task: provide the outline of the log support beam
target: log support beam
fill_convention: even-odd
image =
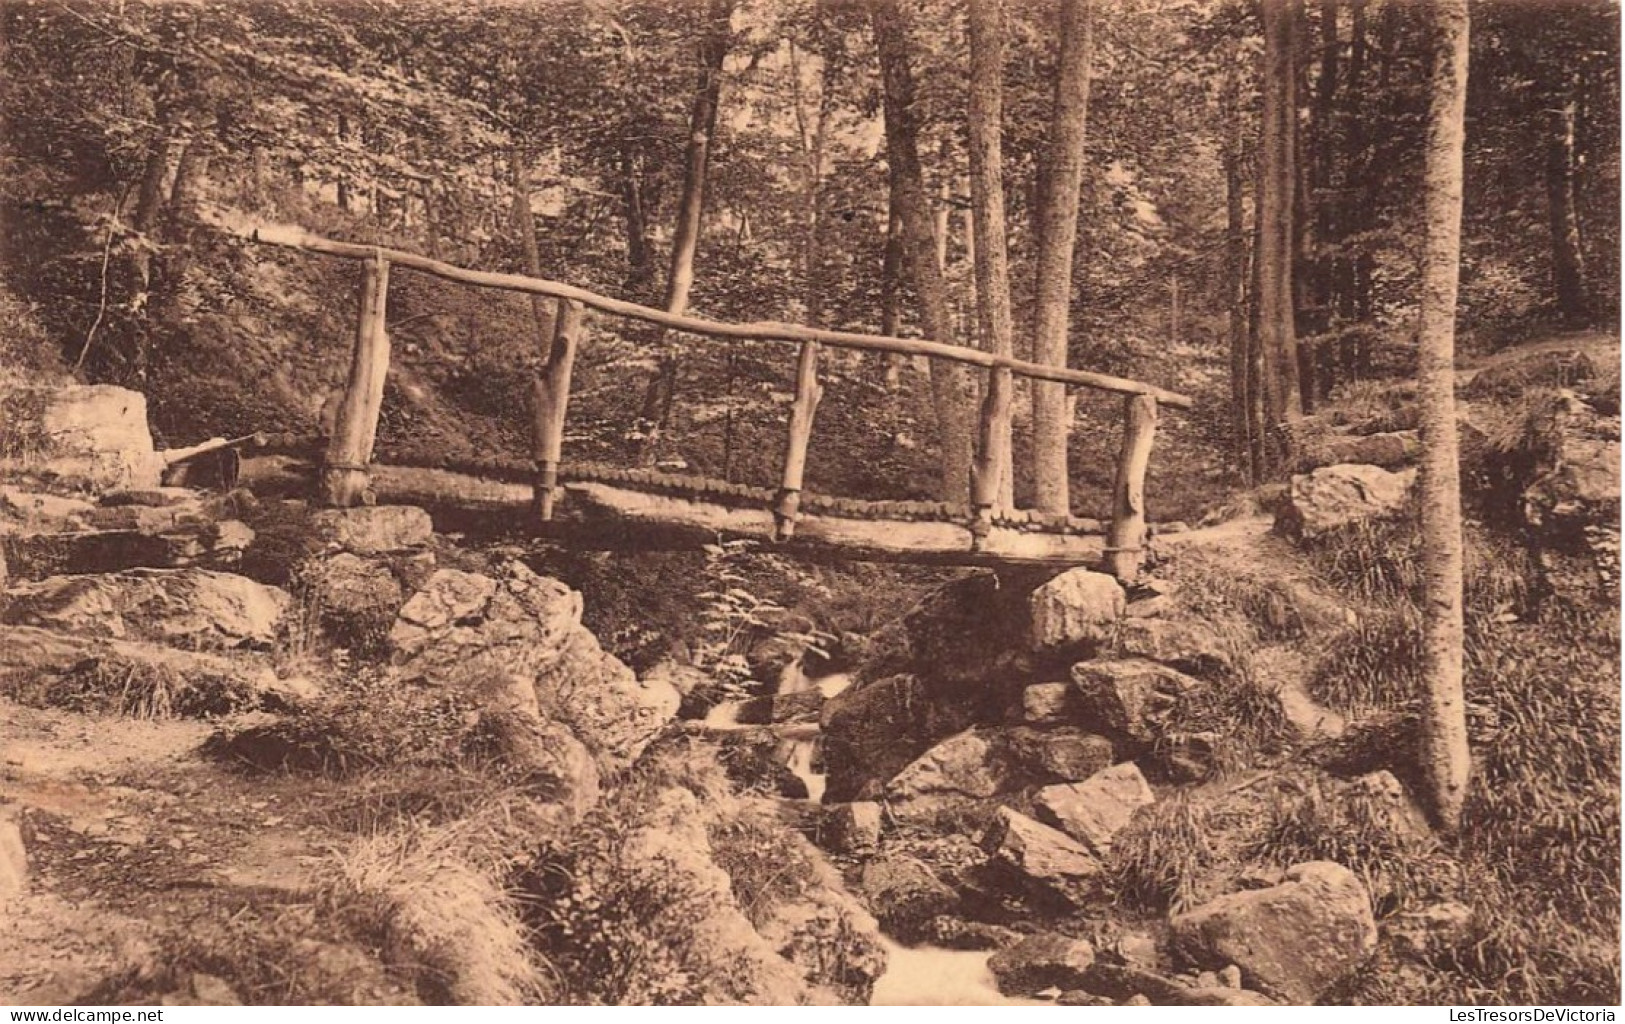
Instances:
[[[389,360],[389,342],[385,326],[390,263],[377,249],[363,263],[364,273],[360,313],[349,379],[337,412],[335,428],[326,451],[321,478],[322,501],[329,507],[348,508],[370,501],[368,467],[373,453]]]
[[[540,521],[550,521],[553,517],[573,366],[579,344],[584,308],[579,301],[560,299],[553,323],[551,340],[533,384],[533,431],[535,474],[533,489],[534,512]]]
[[[776,540],[788,540],[793,536],[799,509],[808,448],[815,415],[823,390],[818,380],[818,342],[807,341],[802,344],[798,360],[795,397],[791,408],[787,443],[780,489],[774,511]]]
[[[1125,431],[1114,487],[1113,518],[1108,532],[1105,556],[1106,570],[1123,582],[1130,582],[1138,576],[1143,560],[1147,534],[1145,500],[1145,483],[1158,415],[1158,404],[1154,396],[1133,394],[1125,399]]]

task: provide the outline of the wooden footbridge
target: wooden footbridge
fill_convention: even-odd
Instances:
[[[1081,564],[1103,559],[1106,569],[1124,579],[1137,575],[1148,535],[1143,491],[1160,406],[1190,408],[1190,398],[1143,383],[1086,371],[1038,364],[927,340],[835,331],[770,322],[735,324],[670,313],[544,279],[472,270],[406,251],[331,240],[285,225],[248,224],[216,217],[215,225],[249,240],[360,261],[365,278],[350,371],[333,429],[314,467],[291,462],[282,470],[316,470],[324,503],[343,508],[377,497],[445,505],[525,506],[538,530],[551,534],[728,535],[761,538],[792,546],[833,548],[855,557],[983,564],[1035,562]],[[563,461],[564,427],[586,308],[706,338],[781,342],[799,347],[795,391],[777,491],[692,476]],[[373,463],[373,451],[390,357],[385,315],[391,267],[407,268],[455,282],[555,299],[554,330],[533,385],[533,449],[528,458],[425,459],[409,465]],[[824,346],[944,360],[985,371],[971,490],[965,502],[876,502],[808,493],[803,488],[804,469],[822,388],[819,382],[820,349]],[[1111,522],[996,507],[998,485],[990,455],[997,432],[1008,430],[1014,376],[1123,394],[1125,433],[1116,473]],[[310,451],[311,439],[273,438],[272,447]]]

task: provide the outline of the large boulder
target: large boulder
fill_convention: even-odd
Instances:
[[[1293,477],[1283,506],[1277,515],[1277,527],[1290,536],[1301,539],[1313,539],[1331,531],[1359,523],[1396,517],[1404,511],[1414,489],[1416,474],[1414,470],[1392,472],[1373,465],[1341,464],[1317,469],[1308,474]]]
[[[931,820],[940,813],[988,799],[1019,786],[1019,782],[1013,785],[996,737],[978,730],[970,730],[955,735],[935,745],[900,771],[885,787],[885,797],[893,815],[903,820]]]
[[[568,725],[609,768],[625,768],[675,715],[682,697],[669,683],[654,681],[641,685],[630,668],[603,650],[591,632],[581,625],[582,596],[559,581],[539,576],[519,562],[508,564],[501,579],[450,569],[437,570],[401,610],[388,639],[402,673],[444,684],[517,677],[533,686],[542,714]]]
[[[870,800],[823,806],[820,817],[818,837],[822,845],[834,852],[846,854],[867,854],[878,846],[882,832],[883,818],[881,805]]]
[[[1175,670],[1148,660],[1132,659],[1080,662],[1072,668],[1072,681],[1077,694],[1080,720],[1091,728],[1143,742],[1153,741],[1161,735],[1167,717],[1185,695],[1206,685]]]
[[[1268,888],[1232,893],[1171,918],[1170,927],[1174,948],[1197,965],[1216,969],[1235,963],[1250,986],[1267,995],[1294,1004],[1310,1004],[1365,963],[1376,949],[1377,931],[1366,888],[1352,872],[1336,863],[1320,861],[1296,865],[1286,872],[1283,883]]]
[[[110,385],[78,385],[62,387],[0,387],[0,469],[24,471],[99,490],[158,487],[164,463],[156,454],[148,425],[146,399],[141,393]]]
[[[1034,651],[1053,653],[1084,653],[1099,647],[1109,639],[1126,608],[1126,595],[1117,580],[1106,574],[1080,568],[1063,572],[1032,592],[1028,600],[1031,624],[1030,641]]]
[[[1088,901],[1103,870],[1101,862],[1080,844],[1063,833],[1006,807],[1001,807],[982,840],[983,848],[989,855],[989,866],[1012,879],[1033,894],[1073,907],[1080,907]]]
[[[1015,945],[993,955],[987,962],[1000,992],[1008,996],[1032,996],[1051,988],[1067,990],[1080,988],[1095,957],[1094,947],[1087,940],[1050,932],[1041,932],[1026,937]]]
[[[1209,676],[1226,672],[1233,667],[1233,659],[1229,649],[1212,628],[1201,622],[1185,618],[1156,618],[1134,617],[1124,620],[1118,634],[1118,651],[1122,656],[1140,657],[1198,675]]]
[[[380,505],[321,511],[312,516],[311,524],[316,535],[330,544],[358,555],[373,555],[393,553],[426,546],[433,540],[433,523],[428,513],[421,508],[401,505]]]
[[[876,632],[858,676],[859,683],[898,674],[910,674],[921,680],[935,704],[962,706],[968,718],[991,717],[1006,694],[1003,684],[1024,674],[1028,655],[1010,643],[1010,638],[1028,633],[1026,575],[978,570],[930,591],[898,621]]]
[[[1022,726],[1005,729],[1001,734],[1007,759],[1023,773],[1026,782],[1037,784],[1064,783],[1084,780],[1115,763],[1117,759],[1116,745],[1109,739],[1077,727],[1037,728]]]
[[[1058,828],[1100,856],[1109,855],[1114,835],[1128,824],[1138,810],[1153,803],[1156,798],[1139,770],[1131,761],[1102,771],[1083,782],[1044,787],[1034,795],[1035,815],[1040,821]]]
[[[232,574],[191,568],[185,569],[138,569],[107,575],[58,576],[10,588],[0,623],[35,626],[84,636],[144,640],[196,651],[269,646],[277,637],[291,600],[284,591]]]
[[[860,887],[867,904],[886,932],[905,942],[917,942],[926,938],[932,921],[940,915],[949,913],[959,906],[958,895],[937,877],[922,861],[904,855],[892,854],[871,861],[863,867]]]
[[[1087,778],[1112,763],[1115,751],[1110,740],[1074,728],[1040,729],[1022,726],[1008,727],[980,726],[943,739],[900,770],[883,788],[890,813],[899,820],[926,823],[957,815],[975,819],[988,813],[991,801],[1033,786]]]
[[[951,712],[931,700],[924,683],[914,675],[902,674],[852,686],[825,703],[821,716],[827,800],[836,802],[873,798],[884,783],[938,739],[966,727],[968,720],[951,716]]]

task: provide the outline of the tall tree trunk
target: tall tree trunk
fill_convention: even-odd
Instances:
[[[1044,152],[1038,198],[1038,246],[1035,289],[1034,361],[1057,366],[1066,365],[1079,199],[1082,179],[1092,56],[1091,0],[1062,0],[1060,46],[1050,135]],[[1036,508],[1047,513],[1068,513],[1070,508],[1067,444],[1070,431],[1069,407],[1064,385],[1036,381],[1033,386],[1033,474]]]
[[[346,212],[351,210],[353,195],[353,190],[349,176],[341,172],[337,177],[336,186],[336,201],[340,209]],[[344,113],[339,113],[337,117],[336,136],[340,150],[351,135],[348,118]]]
[[[969,142],[972,230],[967,237],[975,238],[974,269],[977,321],[983,349],[997,355],[1013,355],[1013,329],[1008,264],[1002,155],[1002,78],[1005,50],[1002,0],[970,0],[968,7],[970,55]],[[991,463],[998,478],[998,504],[1013,507],[1012,441],[1008,411],[991,439]]]
[[[899,0],[876,0],[870,11],[882,75],[887,158],[892,192],[900,220],[903,256],[918,295],[922,326],[928,338],[946,344],[956,344],[955,325],[943,275],[938,267],[933,219],[918,151],[918,131],[913,104],[915,87],[908,49],[908,24]],[[973,442],[970,409],[963,372],[958,365],[933,360],[930,377],[938,427],[941,467],[939,496],[946,501],[968,500]]]
[[[902,325],[903,271],[903,249],[901,219],[897,212],[895,196],[888,183],[888,217],[881,273],[881,334],[897,337]],[[901,387],[902,371],[906,361],[904,355],[892,353],[883,357],[885,361],[884,382],[889,391]]]
[[[627,246],[627,267],[626,290],[629,296],[636,300],[643,300],[649,296],[654,278],[654,270],[647,205],[637,157],[632,151],[630,142],[622,141],[618,167]]]
[[[1341,63],[1338,24],[1339,0],[1319,0],[1319,65],[1311,120],[1308,203],[1313,215],[1315,248],[1308,263],[1312,274],[1308,317],[1312,332],[1319,336],[1314,352],[1314,385],[1310,392],[1313,403],[1327,399],[1336,381],[1336,351],[1329,336],[1336,325],[1340,256],[1336,255],[1341,243],[1335,183],[1336,172],[1340,164],[1337,97]]]
[[[154,242],[167,199],[165,185],[177,144],[165,129],[153,140],[147,155],[130,228],[147,243]],[[151,249],[146,245],[138,245],[132,251],[130,261],[131,281],[128,305],[133,312],[143,309],[147,303],[151,276]]]
[[[1284,425],[1302,416],[1293,292],[1296,101],[1295,60],[1296,0],[1261,0],[1265,40],[1261,87],[1262,99],[1258,200],[1259,242],[1257,251],[1258,317],[1266,455],[1272,472],[1279,471],[1287,461]]]
[[[1235,72],[1230,72],[1225,81],[1223,107],[1231,112],[1222,158],[1226,184],[1226,238],[1223,268],[1230,364],[1230,380],[1234,453],[1243,465],[1250,482],[1257,484],[1260,468],[1252,458],[1257,427],[1257,403],[1250,376],[1253,334],[1249,324],[1249,290],[1247,286],[1248,242],[1245,223],[1243,158],[1241,118],[1237,110],[1239,87]]]
[[[542,277],[542,269],[528,177],[520,148],[516,145],[509,148],[509,168],[514,197],[514,224],[520,238],[524,259],[525,273],[533,277]],[[545,352],[549,350],[554,331],[552,304],[541,295],[531,295],[532,312],[538,334],[535,352]]]
[[[703,220],[710,153],[720,100],[721,72],[732,40],[731,23],[734,0],[709,0],[705,12],[705,25],[700,48],[700,73],[690,111],[688,140],[685,155],[683,187],[676,218],[664,305],[668,312],[679,314],[686,312],[694,277],[694,264]],[[640,461],[648,461],[669,421],[680,363],[676,350],[668,351],[664,333],[656,344],[660,351],[659,368],[645,393],[642,412],[645,430],[640,449]]]
[[[1552,280],[1559,314],[1566,324],[1580,324],[1587,320],[1590,312],[1583,252],[1575,200],[1575,135],[1577,100],[1572,88],[1559,98],[1557,106],[1552,110],[1545,165],[1552,258]]]
[[[1366,29],[1367,0],[1350,0],[1350,56],[1342,106],[1347,135],[1343,152],[1344,170],[1339,214],[1344,246],[1339,289],[1339,317],[1344,329],[1339,360],[1343,377],[1355,381],[1363,376],[1360,354],[1362,346],[1358,339],[1364,336],[1363,289],[1369,284],[1367,245],[1363,239],[1351,246],[1348,239],[1365,231],[1368,213],[1360,199],[1357,184],[1367,179],[1369,162],[1364,112],[1361,107],[1367,56]]]
[[[1470,766],[1463,687],[1463,599],[1464,551],[1460,497],[1458,438],[1454,402],[1454,339],[1458,288],[1463,187],[1464,120],[1467,88],[1469,16],[1467,0],[1431,0],[1434,20],[1430,60],[1431,95],[1424,170],[1424,237],[1421,276],[1418,401],[1423,451],[1419,476],[1422,511],[1421,543],[1424,573],[1423,669],[1427,696],[1424,744],[1429,803],[1438,825],[1448,834],[1459,829],[1469,778]]]

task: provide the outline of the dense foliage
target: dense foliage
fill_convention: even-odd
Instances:
[[[3,10],[5,276],[18,304],[34,309],[51,356],[91,376],[148,389],[160,431],[183,443],[208,433],[311,428],[324,392],[339,381],[352,320],[353,267],[228,243],[197,216],[219,207],[355,240],[384,241],[482,269],[527,270],[657,305],[692,175],[686,173],[709,20],[700,3],[450,5],[388,0],[263,0],[254,4],[13,0]],[[1248,295],[1234,286],[1250,240],[1260,31],[1255,10],[1226,0],[1121,0],[1095,11],[1085,167],[1072,295],[1071,362],[1188,390],[1209,401],[1167,425],[1173,472],[1217,485],[1237,470],[1225,402],[1227,316],[1247,319]],[[689,308],[718,319],[807,321],[847,329],[917,331],[892,236],[881,83],[866,6],[838,0],[757,0],[731,5]],[[1544,319],[1582,322],[1614,316],[1618,209],[1618,23],[1612,3],[1582,0],[1555,11],[1512,1],[1475,8],[1462,321],[1490,344]],[[1401,2],[1330,0],[1295,11],[1300,139],[1297,329],[1309,392],[1408,366],[1414,310],[1421,124],[1426,111],[1425,24]],[[671,461],[719,477],[767,484],[774,478],[794,355],[783,348],[668,339],[604,318],[591,325],[566,455]],[[513,451],[520,444],[538,324],[529,304],[401,273],[392,290],[389,325],[398,351],[381,433],[384,447]],[[831,356],[808,485],[878,498],[928,495],[936,418],[918,369]],[[927,0],[907,9],[919,147],[960,338],[976,337],[966,190],[966,31],[958,5]],[[1017,354],[1027,342],[1045,130],[1055,78],[1057,11],[1041,3],[1007,11],[1003,157]],[[1098,513],[1114,443],[1117,403],[1083,395],[1072,449],[1075,507]],[[1025,489],[1025,398],[1017,394],[1017,501]],[[1191,513],[1177,494],[1164,517]]]

